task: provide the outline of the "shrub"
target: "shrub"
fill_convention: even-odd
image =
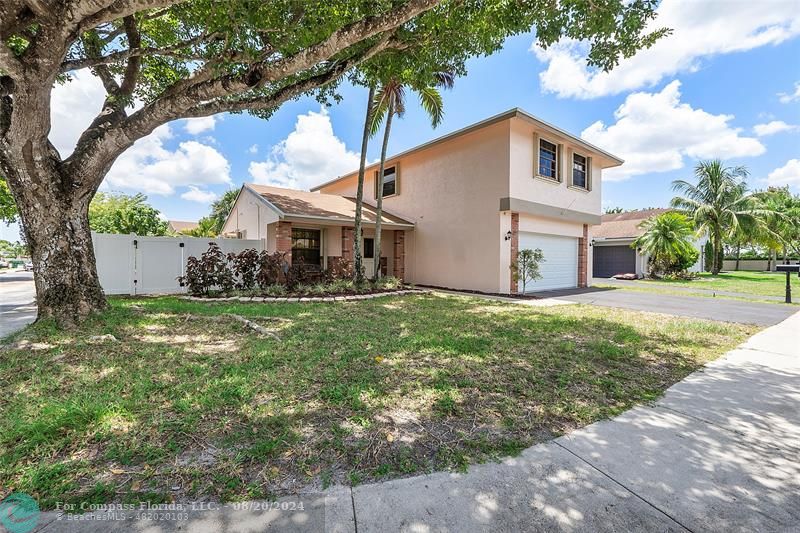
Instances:
[[[237,254],[233,253],[228,253],[228,260],[231,265],[233,273],[236,277],[236,288],[243,290],[249,290],[253,289],[256,283],[260,254],[254,249],[246,249]]]
[[[340,293],[351,292],[355,290],[355,285],[352,279],[346,279],[338,279],[333,281],[328,284],[328,290],[332,293]]]
[[[285,271],[285,285],[289,288],[293,288],[299,285],[303,285],[309,283],[313,277],[312,273],[301,257],[299,259],[291,264]]]
[[[257,264],[256,277],[256,281],[259,287],[263,290],[269,287],[280,283],[284,281],[288,268],[288,264],[285,259],[285,253],[281,252],[276,252],[270,253],[266,251],[262,251],[259,255]]]
[[[196,295],[208,294],[215,289],[227,294],[233,289],[234,283],[233,274],[228,265],[227,258],[215,242],[210,242],[208,250],[202,254],[200,259],[192,256],[187,259],[186,275],[178,277],[179,282],[186,285],[190,293]]]
[[[263,288],[265,294],[269,296],[276,297],[280,297],[286,295],[286,289],[283,285],[279,284],[272,284],[274,285],[269,285]]]
[[[381,277],[376,283],[375,281],[375,287],[383,289],[399,289],[402,285],[402,281],[394,276]]]
[[[325,274],[326,280],[330,282],[337,280],[344,279],[352,280],[354,277],[354,268],[352,263],[343,259],[342,257],[332,257],[329,261],[328,268]]]

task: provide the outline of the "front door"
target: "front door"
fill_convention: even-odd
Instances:
[[[363,261],[365,274],[365,278],[372,279],[374,275],[375,266],[374,251],[374,238],[363,238]]]

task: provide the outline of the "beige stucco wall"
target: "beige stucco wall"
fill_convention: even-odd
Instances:
[[[510,119],[510,196],[516,198],[596,215],[601,214],[601,171],[599,158],[570,142],[568,138],[555,135],[536,128],[528,121],[518,118]],[[563,145],[562,154],[562,175],[566,176],[562,182],[532,177],[538,162],[538,154],[534,146],[534,132],[552,142]],[[591,191],[568,186],[571,168],[568,157],[571,150],[583,156],[592,157],[591,182]]]
[[[223,228],[222,234],[239,231],[244,233],[242,238],[253,239],[268,239],[268,225],[278,220],[278,215],[274,210],[265,205],[263,201],[249,189],[244,188],[238,196],[231,213]],[[273,243],[274,250],[274,235],[272,235]]]
[[[388,166],[399,162],[400,194],[384,199],[385,210],[415,223],[415,230],[406,232],[406,278],[415,283],[496,292],[502,275],[508,276],[507,260],[501,268],[501,226],[500,199],[508,196],[509,152],[509,121],[503,121],[410,154],[400,160],[387,161]],[[357,175],[351,174],[344,179],[322,188],[320,192],[355,196]],[[369,170],[365,180],[365,200],[374,204],[374,170]]]

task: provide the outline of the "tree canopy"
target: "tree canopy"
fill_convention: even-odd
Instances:
[[[4,178],[0,177],[0,221],[8,224],[16,222],[18,213],[16,204]]]
[[[162,236],[167,234],[168,222],[161,217],[159,211],[147,204],[147,198],[144,194],[128,195],[116,193],[100,193],[96,195],[89,206],[89,220],[91,229],[99,233],[129,234],[133,233],[144,236]]]

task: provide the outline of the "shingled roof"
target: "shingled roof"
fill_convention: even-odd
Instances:
[[[645,232],[639,226],[643,221],[651,217],[670,211],[670,209],[664,208],[651,209],[601,215],[601,225],[593,227],[592,238],[615,239],[636,238]]]
[[[355,199],[350,197],[253,184],[246,184],[246,186],[259,195],[287,217],[324,218],[344,222],[355,222]],[[381,224],[413,226],[413,223],[402,218],[382,210]],[[373,225],[377,220],[375,207],[364,202],[362,212],[363,221]]]

